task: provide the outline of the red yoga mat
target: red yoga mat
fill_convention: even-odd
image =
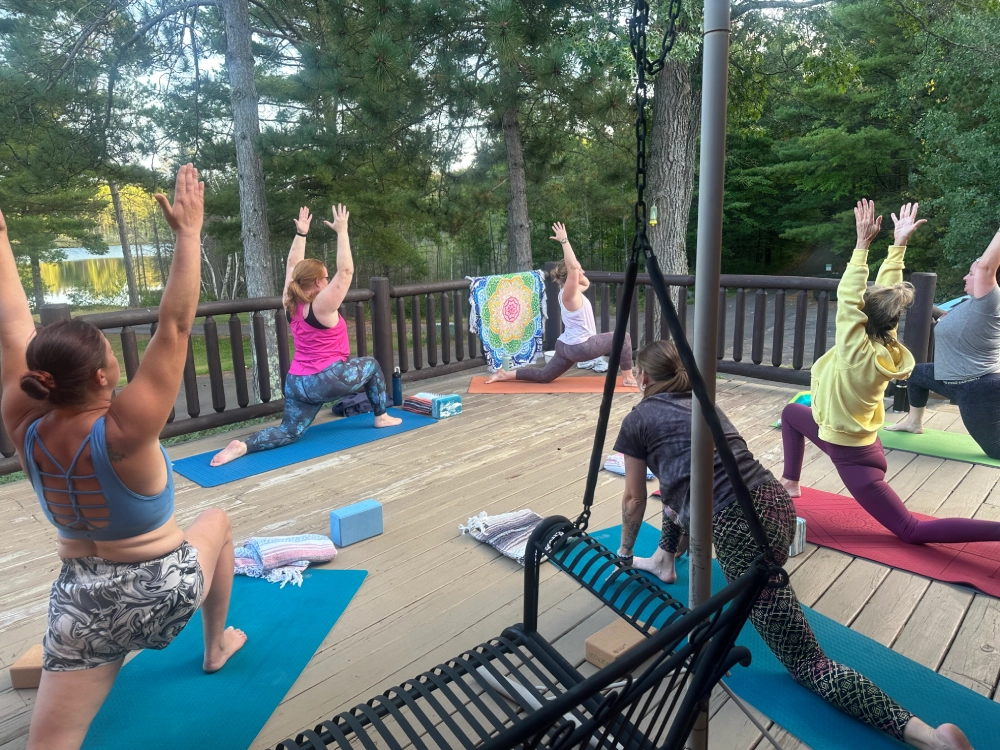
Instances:
[[[605,381],[605,376],[581,376],[559,377],[549,383],[542,383],[512,380],[495,382],[490,384],[485,383],[486,376],[473,376],[467,393],[512,394],[542,393],[546,394],[563,393],[603,393]],[[623,387],[619,374],[615,393],[639,393],[638,387]]]
[[[966,584],[994,597],[1000,597],[1000,542],[907,544],[883,527],[852,498],[803,487],[801,497],[795,499],[797,515],[806,520],[807,538],[809,542],[945,582]],[[931,518],[918,513],[918,518]]]

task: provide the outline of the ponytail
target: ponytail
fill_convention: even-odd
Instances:
[[[287,286],[285,297],[283,301],[285,309],[289,317],[294,315],[299,305],[311,303],[318,293],[315,289],[315,282],[324,275],[325,267],[323,263],[316,259],[303,259],[294,268],[292,277]],[[314,290],[307,293],[303,288],[309,288]]]
[[[686,392],[691,390],[690,379],[681,361],[676,346],[672,341],[658,340],[649,343],[636,354],[636,365],[639,370],[645,373],[651,381],[646,387],[643,394],[644,398],[664,392]]]

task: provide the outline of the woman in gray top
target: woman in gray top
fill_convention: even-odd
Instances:
[[[965,290],[970,298],[954,308],[939,320],[935,328],[935,355],[933,363],[917,364],[908,381],[909,414],[897,424],[884,428],[889,430],[922,433],[922,424],[929,391],[933,391],[957,402],[964,424],[986,455],[1000,460],[1000,287],[997,282],[1000,271],[1000,231],[998,231],[981,257],[973,262],[965,279]]]

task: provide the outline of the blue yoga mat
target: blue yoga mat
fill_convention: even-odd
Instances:
[[[241,749],[248,748],[359,589],[368,571],[344,570],[306,570],[302,587],[279,585],[241,576],[235,578],[228,622],[248,633],[248,643],[216,674],[202,672],[203,640],[200,610],[174,641],[163,651],[143,651],[125,666],[87,734],[83,750],[123,750],[137,747],[152,750],[204,747]]]
[[[323,424],[310,427],[298,441],[281,447],[246,455],[219,467],[210,467],[210,460],[219,451],[211,451],[173,461],[173,470],[203,487],[212,487],[238,480],[387,437],[435,423],[436,419],[394,408],[391,413],[403,420],[400,425],[383,428],[374,428],[372,414],[366,414],[334,420]]]
[[[1000,748],[1000,705],[807,607],[803,608],[819,642],[829,657],[857,669],[907,709],[933,726],[949,721],[961,727],[976,748]],[[739,696],[815,750],[898,750],[903,744],[849,717],[794,681],[751,625],[746,624],[737,642],[752,651],[752,665],[748,668],[735,666],[725,681]],[[639,556],[650,556],[656,549],[661,533],[648,524],[642,524],[634,551]],[[689,593],[688,563],[686,557],[677,561],[677,583],[662,587],[685,602]],[[620,544],[621,525],[591,533],[606,547],[614,551]],[[713,592],[726,585],[723,573],[717,562],[713,561]],[[648,573],[650,580],[661,583]]]

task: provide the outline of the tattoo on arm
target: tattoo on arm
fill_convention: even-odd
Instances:
[[[621,547],[626,550],[632,551],[642,522],[642,518],[636,519],[629,518],[627,509],[623,509],[622,519],[623,521],[622,530]]]
[[[111,462],[115,463],[119,462],[123,460],[127,457],[125,453],[116,450],[112,447],[110,443],[106,443],[106,447],[107,453]]]

